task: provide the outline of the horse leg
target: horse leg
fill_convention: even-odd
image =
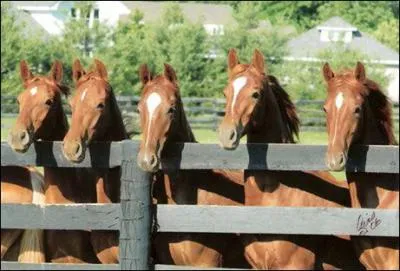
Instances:
[[[21,238],[20,251],[18,258],[18,262],[31,263],[40,263],[45,262],[44,241],[44,231],[41,229],[32,229],[28,230],[25,230]],[[38,172],[32,168],[29,168],[30,172],[32,188],[33,192],[32,199],[33,204],[41,205],[45,205],[44,186],[44,179],[42,175]]]
[[[92,247],[90,241],[90,233],[86,231],[72,230],[46,230],[45,232],[47,244],[47,249],[48,261],[56,263],[99,263],[95,255],[94,255]]]
[[[6,253],[15,242],[16,241],[23,231],[24,230],[16,229],[2,229],[1,232],[1,259],[3,259],[3,258]]]
[[[101,263],[106,264],[112,264],[119,263],[119,243],[118,232],[116,231],[97,230],[91,232],[91,243],[96,254]],[[118,168],[111,170],[97,180],[96,185],[97,203],[109,203],[116,202],[119,197],[120,177],[120,171]]]

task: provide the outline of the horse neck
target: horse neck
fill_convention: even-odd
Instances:
[[[111,125],[106,128],[106,131],[102,137],[95,139],[98,141],[120,141],[126,139],[128,139],[128,137],[123,121],[122,115],[117,104],[116,99],[113,93],[111,91],[110,102],[110,112],[111,112],[108,120],[110,124]]]
[[[49,127],[46,131],[42,133],[41,138],[42,140],[51,141],[62,141],[67,132],[69,128],[67,117],[61,104],[58,106],[60,107],[57,111],[55,115],[55,118],[52,123],[54,124]]]
[[[263,108],[260,110],[264,110],[264,116],[261,123],[257,124],[257,127],[250,125],[247,134],[247,143],[284,143],[286,136],[288,132],[285,128],[283,118],[280,111],[278,103],[275,96],[272,91],[266,82],[264,85],[264,95]]]
[[[196,140],[194,136],[190,126],[188,122],[184,111],[183,104],[180,97],[178,97],[177,102],[177,117],[172,125],[172,130],[169,135],[167,141],[166,139],[166,143],[191,142],[196,142]]]
[[[357,134],[353,143],[354,144],[377,145],[389,145],[394,144],[388,136],[382,130],[379,126],[378,123],[379,120],[377,120],[373,113],[370,105],[367,99],[364,105],[364,114],[358,128]]]

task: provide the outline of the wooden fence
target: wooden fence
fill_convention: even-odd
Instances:
[[[187,116],[192,128],[197,129],[199,128],[217,130],[216,129],[224,114],[225,99],[190,97],[184,97],[183,102]],[[301,130],[304,131],[308,130],[319,131],[325,131],[325,116],[322,107],[324,101],[320,100],[300,100],[295,102],[301,122]],[[127,125],[135,126],[138,129],[137,105],[140,97],[134,96],[117,96],[117,101],[120,109],[125,118]],[[15,117],[18,112],[18,107],[16,104],[14,96],[1,96],[1,115],[4,116]],[[399,103],[393,103],[393,117],[396,130],[398,134],[399,122]],[[70,114],[70,109],[64,100],[64,107],[67,113]],[[7,125],[2,125],[2,128],[9,128]]]
[[[179,269],[188,269],[188,267],[161,265],[151,266],[149,262],[150,235],[153,215],[157,216],[158,232],[193,232],[238,233],[342,235],[399,236],[399,210],[342,208],[292,207],[248,207],[226,206],[160,205],[151,209],[150,186],[149,175],[138,168],[136,158],[139,145],[137,141],[126,140],[121,142],[101,143],[94,143],[87,151],[84,162],[77,164],[71,163],[62,156],[62,142],[38,142],[24,154],[14,152],[6,142],[1,144],[1,165],[32,165],[54,167],[88,167],[103,168],[122,167],[121,186],[121,201],[117,204],[76,204],[35,206],[37,205],[1,204],[1,229],[73,229],[120,230],[120,264],[115,265],[85,264],[68,265],[49,263],[39,265],[10,262],[1,262],[1,269],[82,270],[145,270],[152,267],[156,270]],[[227,151],[214,144],[205,144],[185,143],[167,147],[168,157],[162,157],[162,169],[222,169],[287,170],[328,170],[323,162],[327,146],[284,144],[241,144],[236,151]],[[346,171],[355,172],[399,173],[399,146],[356,146],[350,151]],[[370,217],[373,213],[382,223],[373,230],[362,232],[357,227],[358,217]]]

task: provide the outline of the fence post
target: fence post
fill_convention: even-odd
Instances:
[[[120,221],[121,225],[120,230],[120,264],[121,270],[145,270],[149,269],[150,234],[151,224],[151,207],[150,209],[151,200],[150,196],[151,184],[148,173],[142,171],[137,165],[136,160],[138,144],[130,140],[122,141],[122,154],[123,158],[122,163],[121,190],[121,217]]]

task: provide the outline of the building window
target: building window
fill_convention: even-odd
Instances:
[[[75,8],[71,8],[71,16],[72,18],[76,18],[76,9]]]
[[[94,19],[99,19],[99,9],[94,9]]]

